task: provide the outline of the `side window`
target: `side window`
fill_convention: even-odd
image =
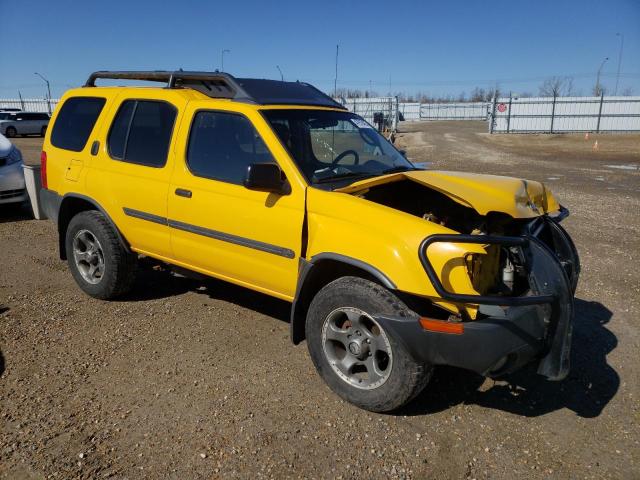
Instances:
[[[126,100],[120,107],[114,119],[107,141],[108,150],[111,157],[118,160],[153,167],[163,167],[166,163],[172,133],[177,111],[173,105],[160,101],[134,100]]]
[[[106,101],[104,98],[92,97],[73,97],[64,102],[57,116],[51,135],[51,141],[52,145],[58,148],[79,152],[83,150]]]
[[[242,185],[245,179],[248,166],[253,163],[276,163],[259,135],[249,120],[244,116],[232,113],[208,111],[200,111],[194,117],[191,128],[187,152],[187,164],[190,170],[194,175]]]

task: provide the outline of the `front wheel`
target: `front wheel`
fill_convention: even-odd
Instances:
[[[16,128],[12,127],[7,127],[7,130],[6,128],[5,133],[6,137],[11,138],[13,138],[17,136],[17,132]]]
[[[66,250],[69,267],[76,282],[84,292],[93,297],[101,299],[113,299],[128,292],[131,288],[135,277],[137,262],[136,255],[126,250],[118,238],[118,234],[102,213],[92,210],[79,213],[71,219],[66,232]]]
[[[306,336],[310,355],[318,372],[333,391],[345,400],[367,410],[378,412],[395,410],[410,401],[424,389],[432,374],[432,366],[415,360],[402,344],[381,326],[373,317],[377,314],[418,317],[399,299],[388,290],[370,281],[356,277],[342,277],[330,283],[321,289],[311,303],[306,320]]]

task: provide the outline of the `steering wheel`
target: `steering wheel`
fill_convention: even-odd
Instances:
[[[331,166],[331,167],[335,167],[345,156],[349,155],[353,155],[354,157],[354,165],[358,165],[359,163],[359,154],[354,150],[345,150],[345,151],[341,153],[332,161]]]

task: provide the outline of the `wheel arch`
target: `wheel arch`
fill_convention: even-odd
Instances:
[[[391,290],[396,290],[396,285],[383,272],[361,260],[335,253],[322,253],[312,257],[310,260],[300,259],[298,282],[291,312],[290,325],[290,333],[292,342],[297,345],[306,338],[305,331],[306,315],[311,302],[317,292],[330,282],[344,276],[357,276],[375,282]]]
[[[58,228],[58,236],[60,257],[63,261],[67,259],[66,244],[65,240],[68,226],[72,218],[76,215],[84,211],[95,210],[103,214],[116,233],[119,241],[128,253],[131,251],[128,243],[109,215],[100,204],[93,199],[84,195],[75,193],[69,193],[64,195],[60,205],[57,222]]]

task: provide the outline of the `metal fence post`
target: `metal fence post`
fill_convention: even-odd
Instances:
[[[395,111],[393,121],[393,132],[397,131],[397,127],[399,118],[399,101],[398,96],[394,96],[395,102]]]
[[[603,104],[604,95],[602,92],[600,100],[599,111],[598,115],[596,132],[599,133],[600,129],[601,118],[602,114]]]
[[[489,132],[491,135],[494,131],[495,123],[496,101],[496,98],[495,95],[492,99],[492,104],[490,118],[489,116],[490,123],[489,128]]]
[[[510,133],[510,121],[511,117],[512,101],[512,95],[510,91],[509,103],[508,110],[507,122],[507,126],[506,133]]]
[[[550,128],[550,132],[548,133],[553,133],[554,119],[556,103],[556,100],[557,96],[555,92],[554,93],[552,105],[551,119]]]

